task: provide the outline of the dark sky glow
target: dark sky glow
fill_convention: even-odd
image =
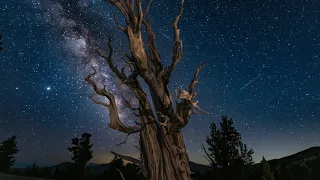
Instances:
[[[207,0],[201,1],[185,0],[185,9],[179,25],[183,41],[184,57],[177,67],[170,84],[170,90],[188,85],[197,66],[206,59],[207,65],[200,75],[197,87],[200,91],[198,98],[200,106],[211,113],[210,115],[194,115],[184,130],[185,140],[191,160],[200,163],[206,163],[201,148],[210,123],[219,121],[221,115],[232,117],[245,142],[255,150],[255,160],[259,161],[263,155],[266,159],[282,157],[313,146],[319,146],[320,124],[320,3],[315,0],[303,1],[260,1],[245,1]],[[3,36],[4,51],[0,56],[0,141],[17,134],[20,152],[17,156],[17,163],[30,163],[36,161],[40,164],[53,164],[69,160],[71,156],[67,151],[73,137],[85,132],[93,132],[94,156],[92,162],[101,163],[109,161],[112,157],[110,150],[134,156],[138,153],[133,146],[137,144],[135,136],[130,137],[126,145],[118,147],[115,145],[124,139],[125,135],[107,128],[108,120],[108,111],[102,107],[95,105],[88,97],[94,93],[84,80],[92,64],[100,70],[98,81],[106,83],[112,92],[123,92],[128,98],[131,94],[116,81],[101,59],[92,53],[85,39],[88,34],[100,45],[106,48],[106,35],[110,32],[113,38],[113,44],[117,53],[114,57],[115,62],[119,64],[120,50],[121,46],[127,46],[125,37],[116,27],[113,21],[113,13],[117,10],[103,1],[85,0],[57,0],[19,0],[15,1],[4,0],[0,8],[0,32]],[[172,22],[179,6],[179,1],[160,0],[153,3],[150,14],[157,37],[157,43],[164,64],[170,63],[173,41]],[[120,105],[122,118],[129,123],[134,121],[124,108]]]

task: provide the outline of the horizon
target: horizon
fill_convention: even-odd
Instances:
[[[264,158],[268,161],[280,159],[288,157],[305,151],[313,148],[319,148],[320,150],[320,146],[315,146],[308,148],[286,156],[272,159],[268,159]],[[50,167],[58,165],[64,163],[73,163],[72,160],[68,160],[70,161],[65,161],[55,164],[38,164],[36,163],[38,167]],[[29,167],[27,166],[34,164],[32,163],[17,163],[12,167],[15,168],[24,168]],[[107,164],[111,163],[111,161],[103,163],[96,163],[89,161],[87,165],[88,166],[94,166],[98,165]],[[190,160],[190,162],[192,162],[201,165],[209,166],[209,164],[207,164],[197,163]],[[254,164],[260,164],[262,159],[262,158],[258,161],[254,161]],[[124,164],[126,164],[129,162],[124,161]]]
[[[291,154],[281,157],[269,159],[265,157],[265,158],[267,161],[280,159],[288,157],[305,151],[314,148],[319,148],[320,150],[320,146],[313,146],[308,148],[307,148]],[[60,162],[61,163],[51,164],[38,164],[36,161],[37,166],[42,167],[50,167],[58,165],[64,163],[73,163],[71,159],[68,159],[68,160]],[[13,167],[14,168],[25,168],[33,164],[35,162],[30,163],[22,162],[22,163],[17,162]],[[90,160],[87,165],[96,165],[107,164],[111,163],[112,160],[111,160],[107,162],[97,163],[93,162]],[[189,161],[197,164],[209,166],[209,163],[207,163],[195,162],[191,160]],[[258,164],[261,163],[262,157],[259,159],[254,159],[254,164]],[[127,163],[124,159],[124,164],[127,164],[128,162]]]

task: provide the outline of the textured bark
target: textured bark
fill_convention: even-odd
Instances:
[[[91,97],[94,102],[108,108],[110,112],[110,122],[109,127],[129,134],[136,133],[140,133],[139,148],[141,154],[139,159],[121,155],[114,152],[111,153],[124,159],[132,162],[140,166],[141,170],[146,179],[155,180],[190,180],[189,158],[187,154],[181,129],[186,126],[192,114],[198,114],[197,109],[204,113],[199,107],[194,99],[198,93],[194,93],[194,87],[198,80],[197,78],[199,73],[204,67],[204,63],[199,67],[190,83],[188,91],[181,89],[175,91],[177,102],[174,104],[172,95],[167,87],[170,79],[171,74],[182,57],[182,41],[180,37],[180,30],[178,27],[178,22],[182,13],[184,1],[182,0],[180,9],[173,22],[174,38],[174,44],[172,58],[172,63],[167,67],[163,66],[159,52],[156,46],[156,37],[152,29],[148,14],[152,0],[150,0],[144,12],[142,10],[140,0],[105,0],[117,8],[125,19],[126,26],[121,26],[118,22],[115,14],[115,22],[119,29],[127,35],[130,53],[124,53],[127,65],[131,71],[129,75],[123,72],[125,67],[120,70],[113,64],[112,57],[113,50],[110,36],[108,46],[109,50],[109,54],[105,53],[102,48],[98,47],[89,39],[90,44],[100,57],[106,60],[110,68],[116,76],[124,84],[128,86],[139,102],[139,107],[135,107],[127,100],[122,96],[124,103],[140,120],[136,125],[131,127],[123,124],[119,118],[114,97],[106,88],[99,88],[92,77],[96,74],[95,69],[93,74],[88,75],[85,79],[93,88],[97,94],[104,96],[109,100],[109,104],[97,101]],[[149,101],[137,78],[141,77],[147,84],[153,100]],[[144,26],[148,36],[148,45],[144,46],[141,34],[142,25]],[[155,114],[151,109],[154,104]]]

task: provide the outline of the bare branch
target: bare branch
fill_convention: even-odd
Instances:
[[[116,103],[115,98],[112,94],[106,91],[105,87],[102,89],[98,88],[97,84],[96,83],[91,77],[96,74],[96,71],[94,69],[94,73],[88,75],[85,79],[93,88],[96,93],[102,96],[104,96],[108,98],[109,102],[109,104],[107,104],[93,100],[95,103],[100,104],[108,108],[109,110],[110,122],[108,126],[113,129],[116,130],[118,130],[125,133],[133,133],[140,132],[141,130],[141,126],[135,125],[137,126],[132,126],[132,127],[124,125],[121,121],[119,117],[119,113],[118,112]]]
[[[192,102],[192,106],[202,112],[206,114],[210,114],[209,113],[201,109],[198,105],[198,102],[200,101],[194,101],[196,102]],[[197,115],[198,113],[194,111]]]
[[[193,94],[193,92],[195,84],[199,83],[198,82],[198,78],[197,80],[199,72],[203,69],[205,65],[205,61],[204,61],[201,66],[199,66],[195,74],[194,75],[194,76],[189,86],[189,93],[192,94]],[[193,99],[195,96],[195,95],[199,94],[197,93],[193,95]]]
[[[125,34],[126,32],[125,28],[121,26],[118,22],[116,15],[116,13],[114,13],[114,20],[118,28],[124,32]]]
[[[117,146],[121,146],[119,145],[125,144],[128,138],[132,133],[128,133],[124,141],[116,145]]]
[[[148,14],[150,7],[150,6],[153,0],[149,0],[149,1],[145,10],[145,14],[144,12],[146,18],[147,16],[148,18]]]
[[[124,17],[127,23],[129,23],[129,17],[126,9],[122,3],[121,3],[117,0],[104,0],[110,3],[119,9],[119,10]]]
[[[108,36],[108,43],[109,53],[107,56],[106,53],[97,46],[93,44],[92,40],[89,38],[88,40],[90,45],[98,55],[104,59],[105,59],[108,64],[110,68],[114,73],[122,82],[126,84],[131,82],[131,79],[126,76],[124,72],[119,71],[115,65],[113,63],[112,58],[113,52],[113,48],[111,44],[111,40],[112,41],[110,36]]]
[[[179,61],[180,61],[182,57],[182,53],[183,53],[181,48],[182,46],[182,41],[180,35],[180,30],[178,27],[178,23],[181,15],[183,11],[184,1],[185,0],[181,0],[181,6],[179,11],[175,18],[173,23],[174,37],[174,43],[172,59],[171,65],[168,68],[166,74],[166,79],[169,79],[172,72]]]
[[[135,111],[140,109],[138,108],[134,108],[131,102],[124,97],[122,93],[121,92],[121,96],[124,102],[124,105],[130,109],[130,110]]]
[[[103,105],[101,106],[109,107],[109,105],[105,103],[97,101],[93,98],[93,96],[88,97],[96,104]]]
[[[138,15],[135,14],[134,1],[129,2],[129,0],[120,1],[118,0],[105,0],[107,1],[118,8],[122,14],[125,18],[126,22],[125,34],[127,35],[129,41],[130,49],[131,52],[135,60],[135,62],[137,66],[141,72],[146,72],[148,69],[148,59],[145,51],[141,33],[141,26],[143,19],[143,13],[141,7],[141,2],[140,0],[136,0],[136,4],[138,12]]]
[[[215,164],[215,161],[214,160],[209,154],[204,146],[203,144],[202,147],[206,155],[202,157],[205,157],[208,161],[209,163],[214,164]]]
[[[127,156],[119,154],[113,151],[110,152],[115,155],[115,156],[123,159],[133,163],[134,164],[141,166],[139,165],[141,165],[141,161],[130,156]]]
[[[137,19],[137,25],[136,30],[137,32],[141,31],[141,26],[143,19],[143,13],[141,5],[141,1],[139,0],[135,0],[138,12]]]
[[[155,65],[160,68],[161,68],[160,70],[162,70],[162,63],[161,65],[160,60],[160,54],[156,45],[156,36],[154,32],[152,30],[151,24],[149,20],[148,19],[145,21],[143,21],[143,23],[145,26],[148,36],[148,42],[149,54],[150,60],[155,60],[155,62],[158,62]]]

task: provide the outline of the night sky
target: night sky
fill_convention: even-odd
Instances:
[[[236,127],[242,135],[243,141],[253,148],[255,161],[260,161],[263,155],[268,159],[282,157],[310,147],[320,145],[320,3],[316,0],[257,0],[253,1],[243,0],[232,1],[228,0],[185,0],[185,8],[179,25],[183,42],[184,57],[177,67],[169,87],[172,93],[174,88],[187,87],[197,67],[205,59],[207,63],[205,68],[200,74],[196,89],[201,91],[198,97],[200,107],[211,114],[193,115],[189,123],[183,130],[188,153],[192,161],[206,164],[200,145],[205,143],[205,137],[210,123],[219,121],[221,115],[232,117]],[[54,164],[70,160],[71,155],[67,150],[72,138],[86,132],[92,133],[94,157],[91,162],[100,163],[108,162],[113,158],[110,149],[124,154],[136,156],[138,152],[134,147],[137,143],[136,136],[130,137],[126,145],[116,146],[126,135],[107,128],[109,120],[108,110],[93,103],[88,97],[95,93],[84,80],[92,65],[97,66],[100,82],[106,82],[109,90],[115,93],[124,92],[128,98],[131,94],[117,82],[111,72],[89,47],[86,41],[87,34],[106,50],[107,33],[111,34],[115,50],[114,61],[120,62],[120,46],[127,46],[125,37],[116,27],[113,20],[113,13],[118,11],[106,2],[95,0],[15,0],[2,0],[0,8],[0,32],[3,36],[3,52],[0,56],[0,140],[4,140],[13,135],[17,135],[20,152],[16,155],[18,164],[37,162],[39,164]],[[173,41],[172,23],[179,6],[179,0],[157,0],[151,5],[150,15],[157,38],[157,43],[164,64],[170,64]],[[122,120],[129,123],[134,120],[121,105],[119,100],[119,106]]]

